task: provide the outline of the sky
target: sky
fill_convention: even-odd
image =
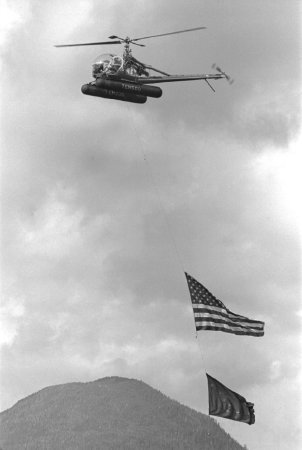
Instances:
[[[294,450],[302,445],[301,424],[301,212],[299,198],[301,190],[301,40],[300,31],[301,9],[298,1],[266,0],[157,1],[133,0],[73,0],[42,2],[35,0],[7,0],[1,3],[1,291],[1,384],[2,410],[43,387],[76,381],[85,382],[112,375],[141,379],[179,402],[208,414],[206,372],[255,404],[256,423],[252,426],[217,418],[217,422],[238,441],[252,450]],[[171,74],[212,72],[211,65],[215,62],[236,80],[231,86],[224,80],[215,81],[215,94],[201,81],[162,84],[163,96],[140,105],[82,95],[81,85],[91,81],[91,64],[98,54],[107,52],[122,53],[123,46],[55,48],[55,44],[101,41],[114,34],[133,38],[206,25],[206,30],[146,40],[146,48],[133,47],[135,58]],[[218,332],[199,332],[197,340],[184,270],[202,283],[233,312],[265,322],[265,337],[259,338],[230,335]]]

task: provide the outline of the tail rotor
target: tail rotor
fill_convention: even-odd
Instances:
[[[234,83],[234,79],[232,78],[218,66],[214,63],[212,66],[213,69],[217,70],[217,72],[221,73],[229,83],[230,85]]]

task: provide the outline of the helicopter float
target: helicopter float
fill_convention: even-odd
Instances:
[[[206,27],[197,27],[183,30],[131,39],[129,37],[123,38],[113,35],[109,37],[110,41],[73,44],[54,45],[57,47],[68,47],[98,45],[120,44],[124,44],[124,51],[122,56],[110,53],[103,54],[97,57],[92,66],[92,75],[95,80],[87,84],[84,84],[81,89],[83,94],[93,96],[119,100],[128,102],[139,103],[145,103],[148,97],[158,98],[162,96],[162,88],[151,85],[160,83],[197,80],[204,80],[215,93],[215,90],[208,80],[215,80],[224,78],[232,84],[233,80],[215,64],[212,67],[218,72],[211,74],[179,75],[172,75],[139,61],[133,56],[130,48],[130,44],[145,47],[143,44],[137,43],[137,41],[157,37],[206,29]],[[155,72],[155,75],[151,75],[150,71]]]

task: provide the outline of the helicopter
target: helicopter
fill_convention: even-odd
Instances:
[[[170,35],[206,29],[206,27],[196,27],[193,28],[137,38],[124,38],[114,35],[108,37],[110,41],[55,45],[55,47],[69,47],[99,45],[103,45],[124,44],[124,50],[122,56],[111,53],[106,53],[97,57],[92,66],[92,73],[93,81],[83,85],[81,89],[83,94],[92,96],[119,100],[128,102],[139,103],[145,103],[148,97],[158,98],[162,96],[162,88],[152,85],[160,83],[185,81],[200,80],[204,80],[215,93],[215,90],[208,80],[215,80],[224,78],[232,84],[233,80],[222,69],[214,64],[212,68],[216,69],[216,73],[199,74],[191,75],[172,75],[142,62],[136,59],[132,54],[130,44],[145,47],[145,45],[137,42],[141,40]]]

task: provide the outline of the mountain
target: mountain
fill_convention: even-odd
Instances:
[[[17,402],[14,406],[0,414],[0,450],[110,450],[143,450],[147,449],[162,450],[243,450],[242,446],[235,441],[211,418],[195,411],[169,398],[141,381],[117,377],[107,377],[93,382],[83,383],[77,382],[48,387]]]

